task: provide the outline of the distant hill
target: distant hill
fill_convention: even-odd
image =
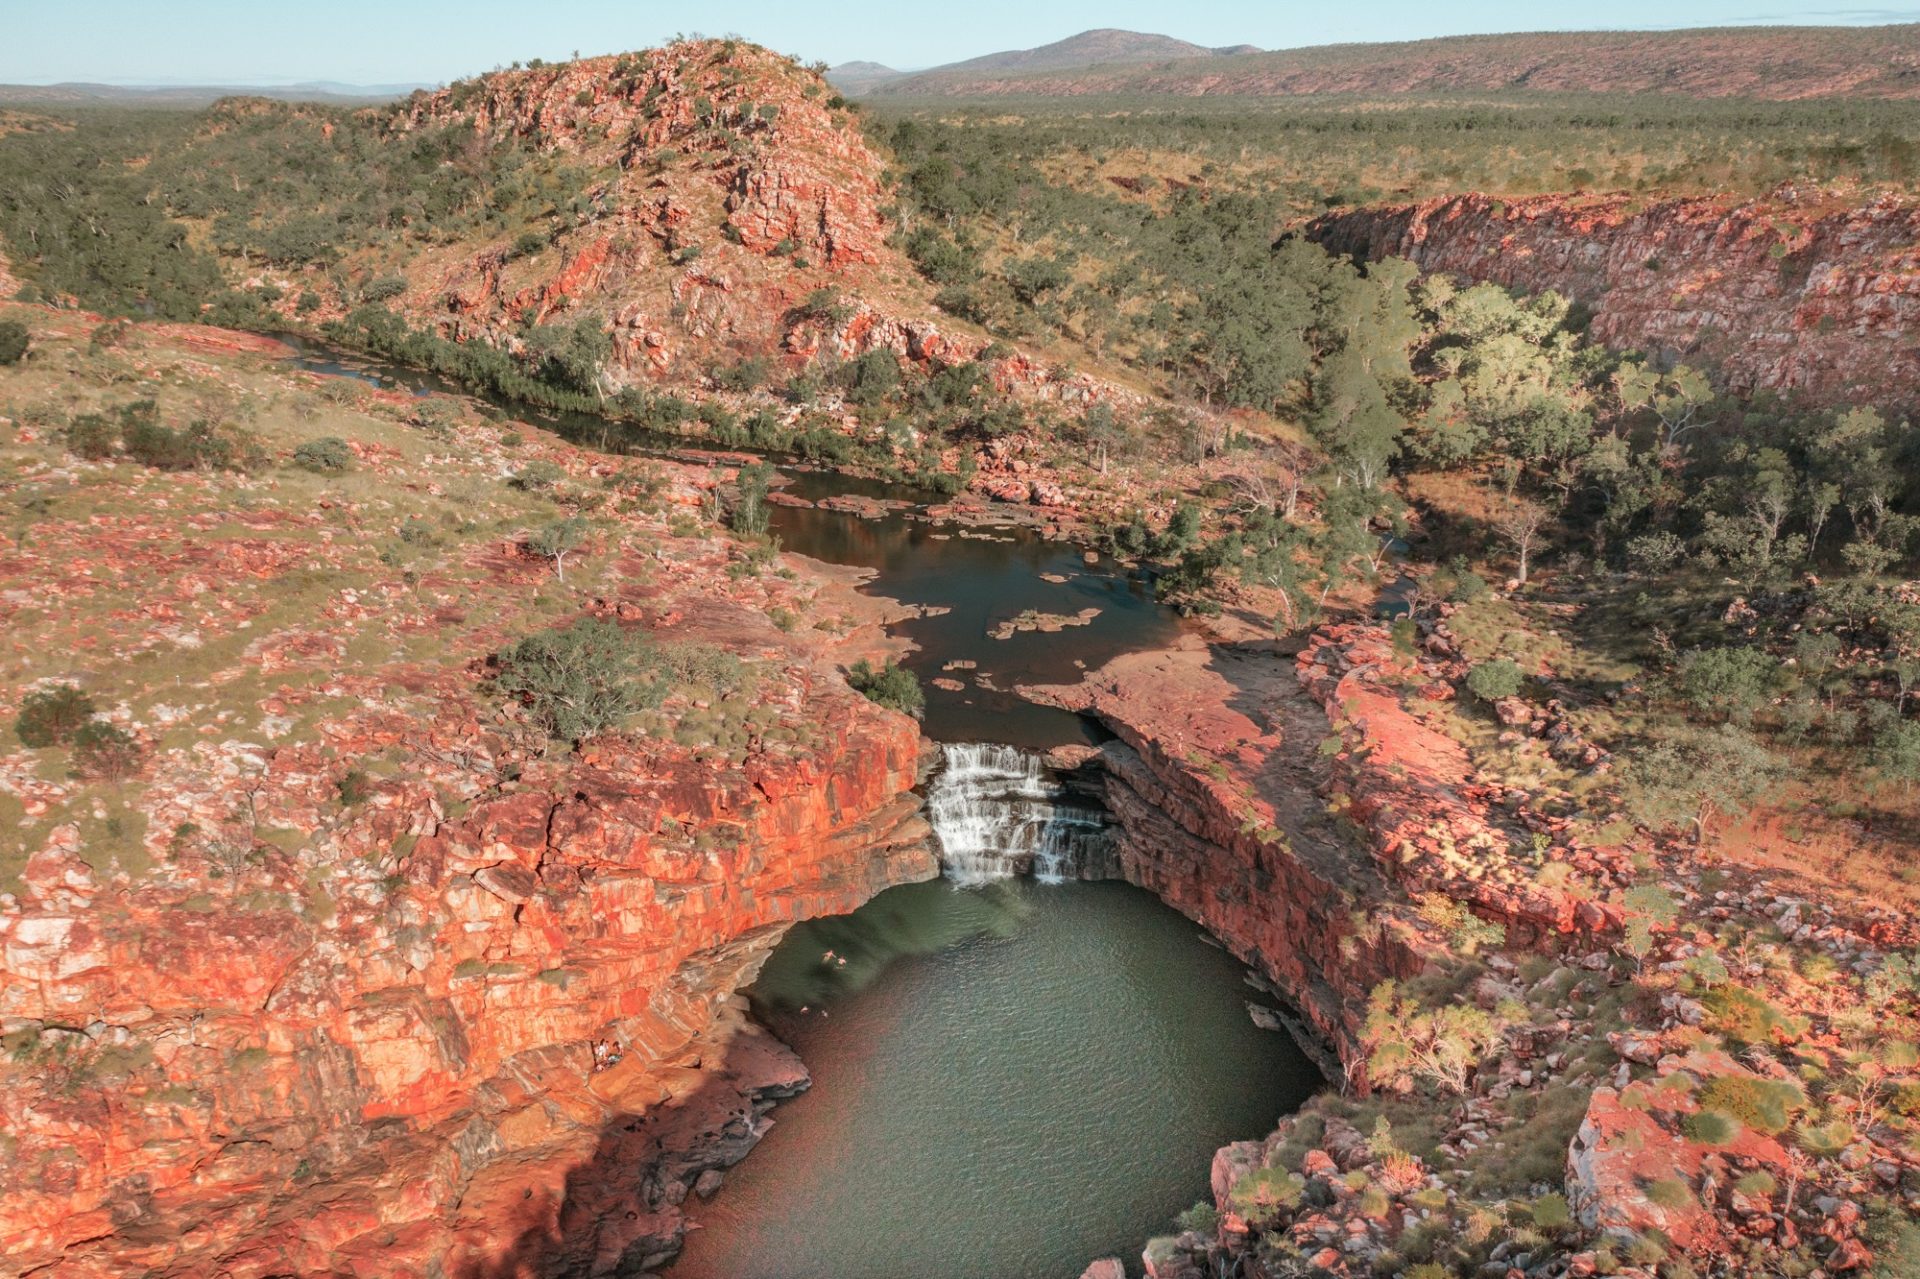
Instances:
[[[923,83],[942,93],[940,86],[950,81],[965,82],[981,77],[1067,71],[1103,66],[1204,59],[1259,52],[1255,46],[1244,44],[1214,49],[1159,34],[1104,28],[1090,30],[1038,48],[997,52],[913,73],[901,73],[871,62],[848,63],[833,69],[828,77],[846,92],[858,94],[896,85],[908,85],[907,92],[922,92]]]
[[[1163,37],[1096,31],[1024,54],[1000,54],[878,82],[868,91],[882,97],[1078,96],[1100,94],[1267,96],[1512,91],[1642,93],[1770,99],[1841,97],[1920,98],[1920,23],[1872,27],[1748,27],[1649,32],[1575,32],[1452,37],[1410,42],[1336,45],[1278,51],[1207,50]],[[1043,61],[1073,55],[1053,51],[1077,46],[1081,63]]]
[[[299,102],[325,102],[358,105],[394,100],[426,86],[409,84],[365,86],[326,82],[271,86],[166,85],[128,86],[70,82],[50,85],[0,85],[0,104],[31,107],[111,106],[168,107],[182,109],[200,109],[224,97],[249,96]]]
[[[843,93],[857,95],[864,93],[883,82],[901,77],[905,73],[873,61],[852,61],[832,67],[827,73],[828,81]]]

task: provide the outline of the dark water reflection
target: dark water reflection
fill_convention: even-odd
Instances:
[[[691,1208],[695,1229],[671,1279],[890,1279],[921,1274],[1013,1279],[1072,1279],[1095,1257],[1120,1254],[1134,1263],[1147,1236],[1169,1230],[1172,1216],[1207,1194],[1211,1154],[1224,1142],[1263,1134],[1321,1084],[1318,1074],[1287,1035],[1256,1029],[1247,1014],[1240,966],[1147,892],[1113,882],[1046,886],[1022,879],[963,891],[941,882],[894,888],[848,917],[801,923],[785,939],[750,992],[767,1023],[802,1055],[815,1079],[811,1091],[777,1109],[773,1130],[712,1201]]]
[[[919,676],[927,695],[926,734],[935,741],[990,741],[1035,748],[1092,740],[1093,728],[1070,713],[1026,703],[1010,691],[1019,683],[1070,683],[1120,653],[1166,643],[1182,624],[1175,612],[1154,602],[1147,577],[1102,555],[1087,563],[1085,548],[1046,539],[1030,528],[980,529],[927,521],[927,506],[940,500],[917,488],[852,477],[788,463],[781,466],[788,494],[810,501],[849,495],[909,504],[908,509],[873,520],[821,508],[775,507],[771,527],[786,549],[830,563],[874,569],[873,592],[909,603],[951,611],[902,623],[894,629],[919,647],[904,663]],[[292,363],[310,370],[419,394],[460,391],[436,376],[345,353],[297,335],[281,335],[297,351]],[[632,453],[685,454],[692,443],[581,414],[544,415],[512,410],[590,446],[611,431]],[[1055,633],[1023,631],[1001,640],[988,638],[993,628],[1026,612],[1074,616],[1088,608],[1100,610],[1090,623]],[[957,680],[966,687],[958,691],[934,687],[934,678]],[[975,661],[974,670],[945,670],[954,661]]]

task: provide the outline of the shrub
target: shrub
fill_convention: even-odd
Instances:
[[[160,422],[151,400],[123,407],[120,430],[122,443],[129,457],[155,469],[178,471],[202,469],[250,470],[265,460],[258,440],[250,433],[202,419],[176,430]]]
[[[1702,1110],[1688,1116],[1683,1122],[1683,1130],[1689,1139],[1700,1144],[1712,1146],[1722,1146],[1730,1144],[1741,1134],[1742,1127],[1738,1120],[1721,1112],[1710,1110]]]
[[[124,780],[138,771],[140,760],[139,745],[130,734],[105,720],[90,719],[73,733],[73,758],[74,772],[81,777],[113,781]]]
[[[395,275],[378,278],[372,281],[363,289],[362,298],[364,302],[373,303],[384,301],[404,294],[407,288],[407,281],[404,276]]]
[[[1492,702],[1517,695],[1523,682],[1523,673],[1518,665],[1509,659],[1498,658],[1477,664],[1470,669],[1466,682],[1470,690],[1483,701]]]
[[[16,733],[23,744],[34,749],[63,744],[73,739],[77,731],[94,717],[95,707],[91,699],[75,685],[65,684],[33,691],[24,697],[15,724]]]
[[[1183,1232],[1192,1232],[1210,1236],[1217,1230],[1220,1220],[1219,1212],[1212,1203],[1203,1200],[1197,1202],[1175,1218],[1175,1225]]]
[[[1789,1043],[1798,1038],[1802,1030],[1795,1019],[1777,1009],[1756,992],[1735,984],[1725,984],[1710,990],[1701,1001],[1707,1013],[1706,1027],[1747,1044]]]
[[[1536,1228],[1549,1231],[1569,1229],[1573,1223],[1573,1217],[1567,1200],[1562,1194],[1549,1193],[1534,1200],[1530,1207],[1530,1215]]]
[[[1758,1132],[1771,1136],[1784,1132],[1791,1123],[1793,1115],[1806,1106],[1806,1099],[1799,1087],[1790,1081],[1770,1080],[1751,1076],[1730,1075],[1715,1078],[1702,1087],[1697,1099],[1703,1108],[1722,1112]]]
[[[12,320],[0,322],[0,366],[9,366],[19,363],[29,350],[31,339],[30,332],[24,324]]]
[[[292,455],[292,462],[303,469],[317,473],[342,473],[353,469],[354,456],[348,444],[339,437],[329,436],[307,441],[297,446]]]
[[[1816,1124],[1801,1124],[1796,1132],[1799,1145],[1810,1153],[1821,1156],[1833,1156],[1839,1154],[1854,1141],[1856,1134],[1853,1125],[1843,1118],[1834,1118],[1824,1123]]]
[[[1229,1203],[1235,1212],[1253,1222],[1262,1222],[1273,1219],[1282,1210],[1299,1206],[1305,1186],[1304,1181],[1296,1174],[1280,1168],[1263,1168],[1252,1171],[1234,1183],[1229,1193]]]
[[[576,743],[613,728],[630,715],[660,703],[665,687],[646,678],[650,645],[607,619],[581,618],[565,629],[530,635],[499,655],[495,690],[525,707],[531,720],[555,738]]]
[[[549,492],[566,479],[566,471],[555,463],[542,459],[527,463],[510,478],[510,486],[529,492]]]
[[[1675,1178],[1663,1178],[1652,1182],[1646,1187],[1645,1195],[1648,1201],[1664,1209],[1677,1210],[1696,1203],[1694,1192],[1685,1181]]]
[[[863,658],[848,671],[848,684],[874,702],[909,715],[918,716],[924,710],[925,698],[917,677],[910,671],[894,662],[877,669]]]
[[[367,773],[357,767],[343,775],[337,785],[337,792],[339,800],[343,806],[353,806],[366,801],[373,795],[372,782]]]
[[[754,678],[751,668],[735,654],[715,645],[692,641],[666,645],[657,656],[658,668],[670,687],[680,689],[697,688],[707,690],[722,698],[748,689]]]
[[[1449,596],[1450,600],[1457,603],[1468,604],[1476,602],[1486,597],[1490,593],[1491,587],[1484,577],[1468,569],[1462,568],[1455,572]]]
[[[69,451],[84,459],[97,461],[111,458],[116,450],[118,431],[114,424],[100,414],[84,414],[75,418],[67,427],[66,440]]]

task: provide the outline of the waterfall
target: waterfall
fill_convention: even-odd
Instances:
[[[962,887],[1026,873],[1046,882],[1058,882],[1102,863],[1110,841],[1107,816],[1096,807],[1077,801],[1037,756],[1010,746],[987,744],[948,744],[943,747],[943,765],[928,786],[927,814],[942,847],[945,874]]]

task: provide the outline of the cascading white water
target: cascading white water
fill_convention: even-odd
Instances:
[[[1039,757],[1011,746],[988,744],[948,744],[943,747],[943,766],[928,785],[928,818],[942,846],[945,874],[959,885],[972,885],[1025,873],[1047,882],[1060,882],[1105,854],[1110,837],[1104,814],[1074,801],[1067,790],[1050,774]]]

